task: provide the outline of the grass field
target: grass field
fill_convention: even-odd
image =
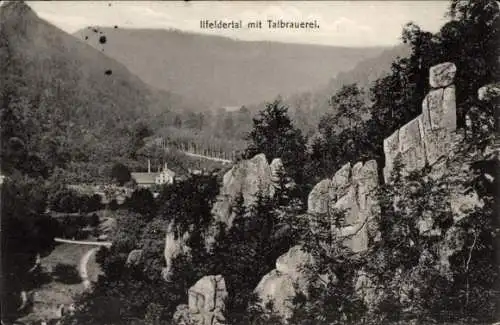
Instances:
[[[41,264],[48,281],[42,284],[40,288],[35,290],[33,309],[26,315],[19,320],[25,323],[29,323],[40,320],[56,318],[58,305],[63,304],[69,305],[74,302],[74,297],[85,290],[78,275],[79,262],[83,255],[94,247],[81,245],[67,244],[60,244],[47,256],[41,259]],[[100,271],[99,267],[95,260],[95,254],[91,256],[87,265],[88,273],[91,280],[95,281]],[[66,275],[62,276],[60,270],[66,271]]]

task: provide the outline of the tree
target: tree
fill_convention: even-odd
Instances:
[[[147,220],[151,220],[156,213],[156,203],[154,199],[153,195],[150,190],[141,188],[134,191],[129,199],[127,199],[126,206],[133,212],[139,213]]]
[[[1,256],[2,288],[1,292],[2,310],[2,321],[6,320],[13,321],[20,316],[17,309],[20,305],[20,292],[33,289],[34,282],[29,271],[35,264],[37,254],[44,256],[51,252],[54,247],[54,237],[60,235],[58,223],[49,216],[44,214],[46,207],[47,192],[41,179],[31,179],[23,175],[12,175],[5,179],[1,186],[1,198],[2,206],[0,219],[2,232],[1,241],[2,252]]]
[[[121,163],[115,163],[112,168],[111,171],[111,178],[115,181],[121,186],[122,186],[131,179],[131,174],[128,168],[128,167]]]
[[[298,184],[302,184],[303,172],[303,168],[306,157],[305,150],[305,140],[300,130],[294,127],[292,122],[287,113],[289,109],[278,99],[271,103],[266,104],[265,109],[259,112],[258,116],[253,119],[253,128],[249,135],[250,144],[245,151],[246,158],[250,158],[259,153],[264,153],[269,161],[275,158],[281,158],[287,172]]]
[[[347,127],[351,128],[362,120],[364,114],[366,114],[367,110],[366,106],[362,97],[363,91],[355,84],[348,84],[350,85],[345,85],[330,99],[329,103],[335,112],[335,126],[339,127],[339,126],[343,120],[347,120]],[[321,128],[321,121],[320,126]]]

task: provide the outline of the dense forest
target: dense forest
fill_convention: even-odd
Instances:
[[[280,99],[266,103],[254,117],[246,108],[221,114],[232,118],[218,118],[227,128],[216,128],[222,137],[240,137],[241,125],[252,121],[246,137],[246,146],[235,140],[243,160],[263,152],[270,163],[275,158],[282,158],[287,175],[295,181],[295,187],[280,186],[272,198],[261,195],[249,206],[243,204],[243,197],[236,199],[232,228],[219,223],[214,248],[206,249],[204,235],[212,220],[212,209],[221,187],[221,174],[193,175],[162,189],[158,199],[138,190],[125,205],[116,209],[117,227],[111,248],[99,250],[97,259],[104,273],[90,290],[77,298],[77,312],[63,319],[63,324],[177,324],[173,319],[177,306],[186,301],[188,289],[205,274],[222,274],[229,289],[224,311],[227,324],[284,324],[271,305],[262,308],[253,292],[261,277],[274,269],[276,259],[294,245],[301,243],[318,261],[310,271],[309,296],[297,296],[288,324],[477,324],[498,321],[498,269],[495,264],[498,205],[498,179],[492,186],[477,174],[464,172],[461,167],[472,153],[488,147],[498,136],[498,103],[478,101],[478,88],[500,81],[500,10],[498,2],[493,0],[465,1],[451,0],[446,24],[434,35],[411,22],[402,30],[402,40],[410,49],[408,56],[397,58],[392,64],[390,73],[377,79],[368,90],[365,85],[346,84],[326,98],[330,108],[319,120],[313,137],[303,133],[290,116],[287,104]],[[155,124],[134,108],[149,107],[147,93],[140,88],[124,68],[112,62],[114,83],[110,83],[103,67],[96,72],[103,81],[99,86],[86,85],[85,72],[72,76],[73,84],[39,76],[28,64],[15,63],[22,58],[36,67],[54,64],[79,64],[58,59],[58,53],[46,52],[27,59],[23,46],[31,32],[43,33],[45,26],[32,17],[28,7],[14,3],[1,8],[0,59],[2,66],[2,174],[8,176],[2,185],[2,301],[12,302],[2,306],[2,317],[11,322],[19,317],[16,306],[20,290],[30,286],[28,271],[36,254],[46,254],[53,248],[54,226],[45,213],[48,201],[60,202],[52,193],[60,187],[61,177],[77,166],[94,164],[96,169],[118,157],[129,165],[156,155],[144,151],[148,140],[158,135],[168,137],[170,130],[199,129],[199,133],[178,138],[179,143],[212,144],[203,132],[203,116],[193,113],[189,119],[173,118],[173,125],[149,126]],[[330,232],[331,222],[340,223],[345,217],[340,210],[327,217],[305,214],[307,195],[318,181],[331,176],[346,163],[374,159],[384,166],[383,140],[420,113],[422,100],[429,89],[429,68],[441,62],[453,62],[458,69],[455,80],[459,130],[467,135],[454,157],[456,166],[436,178],[428,177],[429,169],[403,176],[397,163],[390,180],[376,191],[381,208],[374,217],[380,222],[380,239],[364,254],[355,254]],[[464,245],[453,257],[447,270],[440,270],[436,251],[441,235],[425,236],[419,233],[415,221],[423,214],[431,214],[441,229],[449,229],[452,224],[464,233]],[[188,232],[190,253],[177,256],[174,270],[167,282],[162,273],[164,267],[165,232],[173,223],[181,233]],[[454,224],[456,217],[448,207],[449,193],[442,189],[454,186],[473,187],[484,203]],[[353,280],[359,269],[368,270],[381,290],[374,304],[368,305],[356,295]],[[141,260],[130,264],[128,258],[132,250],[141,250]],[[338,280],[320,284],[312,279],[319,274]],[[124,102],[106,102],[107,94],[117,92]],[[80,44],[74,53],[75,58],[83,56],[87,48]],[[26,75],[41,81],[39,86],[27,83]],[[84,88],[96,96],[78,96]],[[408,288],[408,293],[401,294],[401,287]],[[48,51],[58,47],[46,45]]]

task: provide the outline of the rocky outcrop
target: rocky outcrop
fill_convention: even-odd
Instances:
[[[238,195],[242,195],[246,206],[251,205],[256,199],[258,193],[264,196],[270,196],[271,176],[271,169],[264,154],[259,154],[249,160],[244,160],[240,162],[224,175],[222,188],[212,211],[215,220],[224,223],[230,228],[234,217],[232,214],[232,208]]]
[[[308,213],[313,214],[327,214],[335,210],[340,210],[346,213],[345,223],[340,229],[332,228],[332,230],[342,237],[346,237],[346,245],[356,252],[366,250],[368,246],[369,238],[374,235],[372,230],[373,222],[371,217],[378,207],[375,197],[375,189],[379,186],[377,164],[375,160],[371,160],[365,163],[359,162],[351,167],[350,163],[345,164],[334,176],[331,180],[327,179],[323,180],[316,185],[311,192],[308,198]]]
[[[330,196],[331,179],[325,179],[316,184],[313,188],[308,197],[308,213],[315,214],[326,214],[329,209]]]
[[[191,287],[188,292],[188,305],[179,305],[173,317],[174,323],[180,325],[220,325],[225,324],[224,312],[225,310],[225,301],[228,295],[224,278],[220,275],[209,275],[202,278]]]
[[[416,170],[422,169],[426,164],[432,165],[447,154],[449,145],[452,140],[452,136],[457,126],[455,91],[453,80],[457,70],[453,63],[444,63],[430,68],[430,84],[433,89],[426,96],[422,104],[422,114],[397,130],[392,135],[385,139],[383,144],[385,157],[384,177],[385,181],[389,181],[396,157],[399,156],[404,166],[403,174]]]
[[[212,210],[213,222],[204,230],[206,248],[210,249],[213,245],[219,229],[219,223],[225,224],[228,230],[232,225],[234,216],[232,211],[239,195],[243,197],[244,205],[247,207],[252,205],[256,200],[259,194],[265,197],[272,197],[278,188],[283,185],[290,187],[294,185],[294,181],[287,177],[285,168],[281,159],[276,158],[269,164],[264,154],[258,154],[251,159],[241,161],[230,169],[223,177],[223,183]],[[190,249],[186,243],[190,236],[190,230],[183,233],[178,233],[174,224],[170,224],[167,230],[165,244],[165,254],[166,266],[162,272],[165,279],[170,277],[173,266],[173,261],[178,255],[189,253]],[[286,177],[284,183],[282,177]]]
[[[264,276],[256,287],[255,292],[261,300],[262,306],[265,306],[268,302],[272,302],[275,311],[285,319],[291,316],[293,308],[292,300],[299,292],[307,295],[308,277],[304,268],[308,265],[312,265],[314,262],[312,255],[304,251],[301,246],[294,246],[289,251],[278,258],[276,262],[276,268]]]
[[[162,271],[162,277],[167,281],[169,281],[173,268],[173,260],[178,256],[190,253],[190,249],[186,242],[190,239],[190,234],[189,230],[182,233],[178,231],[178,230],[173,221],[169,223],[167,228],[165,242],[164,255],[166,263],[166,267]]]

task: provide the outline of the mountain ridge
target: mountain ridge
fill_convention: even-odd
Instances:
[[[299,91],[310,91],[325,84],[340,71],[348,70],[364,59],[376,56],[388,47],[355,48],[267,41],[251,41],[235,39],[224,36],[190,32],[173,29],[140,29],[90,26],[72,34],[127,66],[135,74],[148,84],[160,89],[168,89],[183,96],[193,98],[213,108],[228,106],[239,106],[259,102],[278,95],[287,96]],[[100,43],[101,36],[105,36],[106,42]]]

